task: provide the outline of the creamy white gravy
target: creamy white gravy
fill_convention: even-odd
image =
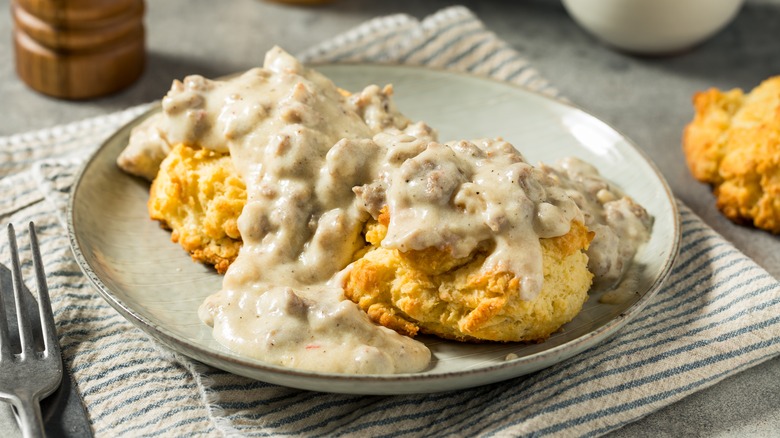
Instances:
[[[557,166],[539,165],[540,169],[559,183],[584,214],[585,225],[596,234],[587,252],[589,260],[588,268],[594,274],[594,283],[607,286],[616,284],[621,278],[632,261],[638,247],[648,240],[653,220],[646,210],[601,176],[596,168],[581,160],[569,157],[561,160]]]
[[[222,290],[209,297],[199,310],[202,321],[214,327],[214,338],[233,351],[277,365],[316,371],[348,373],[403,373],[423,370],[430,361],[430,352],[423,344],[371,323],[365,313],[344,297],[340,281],[356,251],[364,244],[360,235],[363,224],[387,205],[391,219],[383,246],[401,251],[437,247],[461,258],[480,248],[492,248],[483,270],[514,273],[522,282],[522,299],[534,299],[543,282],[539,238],[566,235],[573,219],[583,221],[598,234],[588,253],[595,275],[607,279],[617,278],[649,232],[650,220],[645,211],[601,178],[593,167],[572,158],[555,167],[532,167],[512,145],[499,139],[437,143],[435,132],[422,122],[412,123],[398,112],[390,97],[392,89],[373,86],[346,98],[329,79],[305,67],[278,47],[268,52],[264,65],[231,80],[213,81],[194,75],[174,84],[163,102],[163,112],[137,129],[118,163],[128,171],[142,175],[152,174],[171,145],[180,142],[229,153],[247,188],[247,202],[238,222],[243,244],[238,257],[225,274]]]
[[[384,151],[377,165],[380,169],[379,178],[358,190],[359,197],[378,198],[372,193],[378,190],[386,195],[376,204],[389,206],[390,222],[382,246],[402,251],[435,248],[449,251],[453,257],[465,257],[486,244],[494,247],[482,267],[483,272],[510,272],[521,278],[521,299],[533,300],[542,287],[543,276],[540,237],[553,237],[567,234],[572,220],[583,221],[582,213],[560,185],[526,162],[521,154],[506,141],[488,139],[447,143],[430,142],[407,136],[397,136],[383,133],[375,136],[373,141]]]

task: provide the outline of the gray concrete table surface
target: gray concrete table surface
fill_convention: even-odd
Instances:
[[[686,168],[679,142],[684,125],[692,118],[691,98],[694,92],[711,87],[751,89],[764,79],[780,73],[780,0],[748,0],[733,23],[702,45],[671,57],[640,57],[614,51],[593,39],[573,22],[559,2],[552,0],[521,1],[481,0],[446,1],[386,0],[335,0],[327,6],[313,7],[292,6],[256,0],[217,2],[206,0],[174,0],[147,2],[146,16],[148,65],[141,79],[125,90],[109,97],[81,102],[69,102],[48,98],[28,89],[17,77],[14,70],[9,0],[0,0],[0,136],[53,126],[103,114],[160,98],[167,90],[172,79],[195,73],[212,77],[241,71],[261,63],[264,52],[276,43],[294,54],[373,17],[402,12],[420,18],[452,4],[465,4],[492,30],[528,57],[536,67],[574,103],[597,116],[635,141],[661,169],[676,195],[715,229],[774,276],[780,279],[780,237],[730,223],[714,208],[714,199],[708,187],[695,181]],[[612,436],[780,436],[780,357],[741,373],[614,432]]]

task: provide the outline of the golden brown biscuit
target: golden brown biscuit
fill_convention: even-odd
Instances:
[[[520,280],[508,272],[481,273],[480,268],[491,248],[489,243],[468,257],[453,259],[447,251],[432,249],[404,252],[383,248],[379,246],[387,231],[388,216],[384,210],[378,221],[369,222],[365,228],[365,237],[370,246],[354,263],[344,279],[345,295],[360,306],[373,321],[406,335],[413,336],[421,332],[461,341],[543,341],[578,314],[587,298],[593,275],[587,270],[587,257],[584,252],[594,235],[581,223],[573,222],[570,233],[556,238],[542,239],[544,284],[538,296],[532,301],[520,300]]]
[[[213,265],[219,273],[224,273],[238,254],[241,243],[237,220],[246,202],[245,185],[236,174],[230,156],[205,149],[197,149],[179,143],[170,153],[161,164],[158,174],[151,186],[148,208],[151,218],[160,221],[161,225],[172,230],[171,239],[190,253],[193,259]]]
[[[725,216],[738,223],[753,223],[756,227],[780,234],[780,75],[766,80],[747,95],[737,88],[725,93],[713,88],[695,95],[693,100],[695,109],[694,119],[685,129],[683,137],[683,147],[689,167],[694,177],[703,182],[711,184],[717,199],[717,206]]]

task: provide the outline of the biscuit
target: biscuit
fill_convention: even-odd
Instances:
[[[780,75],[767,80],[747,94],[738,89],[723,92],[714,88],[694,94],[695,117],[685,128],[683,139],[683,148],[689,169],[695,178],[712,185],[718,209],[727,217],[736,223],[753,225],[776,234],[780,233]]]
[[[158,173],[151,186],[148,207],[149,215],[164,227],[172,230],[171,239],[188,251],[194,260],[213,265],[218,272],[223,273],[237,256],[241,245],[241,239],[237,224],[237,220],[246,202],[245,185],[237,175],[229,155],[179,144],[175,146],[162,163]]]
[[[580,222],[572,222],[571,230],[564,236],[540,240],[542,246],[544,281],[541,291],[534,300],[520,300],[520,280],[509,272],[481,272],[481,266],[491,249],[489,242],[468,257],[452,258],[447,251],[435,249],[402,252],[379,246],[387,231],[389,217],[385,208],[377,220],[366,224],[364,235],[369,245],[353,264],[344,277],[345,295],[360,306],[373,321],[411,337],[421,332],[459,341],[515,341],[542,342],[578,314],[587,299],[593,275],[588,271],[585,251],[594,235]]]

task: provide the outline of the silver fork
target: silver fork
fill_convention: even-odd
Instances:
[[[63,370],[62,362],[47,285],[34,225],[31,221],[29,227],[29,236],[38,293],[38,305],[43,351],[39,347],[41,342],[36,343],[33,337],[33,327],[25,309],[25,300],[30,298],[23,288],[17,243],[13,226],[8,224],[8,237],[11,253],[14,303],[4,303],[0,293],[0,398],[8,401],[16,408],[22,432],[25,437],[43,437],[44,433],[40,404],[40,400],[54,392],[61,383]],[[19,351],[13,351],[10,341],[9,323],[6,319],[5,305],[15,305],[18,329]]]

